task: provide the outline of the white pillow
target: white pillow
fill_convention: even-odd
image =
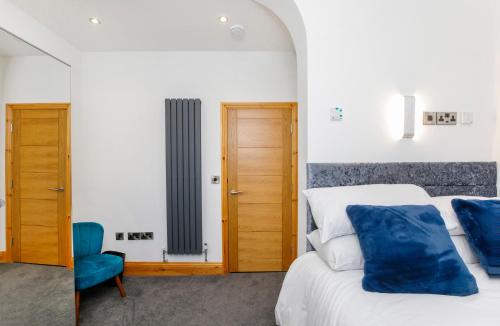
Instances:
[[[458,252],[461,257],[466,264],[472,264],[479,263],[479,259],[470,246],[470,245],[465,235],[458,235],[456,236],[451,236],[452,241],[453,241]]]
[[[364,260],[357,235],[349,235],[335,238],[330,240],[323,244],[321,243],[319,230],[315,230],[306,236],[320,257],[329,265],[331,269],[337,271],[358,270],[364,268]]]
[[[345,210],[347,206],[356,204],[377,205],[425,205],[430,203],[431,198],[424,189],[415,185],[369,185],[323,188],[316,188],[308,189],[303,191],[310,205],[313,217],[320,232],[320,238],[322,243],[336,237],[347,235],[356,233],[355,232]],[[447,228],[452,229],[457,227],[456,223],[449,225],[447,222]]]
[[[364,259],[357,235],[349,235],[332,239],[323,244],[320,241],[319,230],[315,230],[306,236],[322,260],[326,262],[333,271],[360,270],[364,269]],[[452,236],[451,238],[458,252],[465,264],[472,264],[480,262],[471,248],[465,236]]]
[[[464,235],[465,233],[451,204],[452,199],[478,200],[499,199],[497,198],[492,198],[473,196],[441,196],[439,197],[435,197],[431,198],[431,203],[440,211],[441,215],[445,221],[450,221],[458,226],[454,229],[450,229],[450,235]]]

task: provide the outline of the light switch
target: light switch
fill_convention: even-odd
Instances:
[[[344,117],[344,112],[342,108],[340,107],[335,107],[330,109],[330,120],[333,121],[343,121]]]
[[[473,124],[473,112],[462,112],[461,119],[462,126],[463,125],[469,125]]]
[[[436,112],[424,112],[423,115],[423,125],[435,125],[437,124],[436,119]]]

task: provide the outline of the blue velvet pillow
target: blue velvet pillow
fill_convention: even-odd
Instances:
[[[458,254],[438,210],[433,206],[416,206],[412,205],[402,206],[377,206],[356,205],[347,207],[347,213],[359,238],[361,247],[365,260],[365,273],[362,284],[365,291],[387,293],[404,293],[435,294],[459,296],[468,296],[478,292],[476,281]]]
[[[452,205],[465,232],[471,246],[479,257],[481,265],[485,268],[488,274],[494,276],[500,276],[500,200],[471,200],[453,199]]]

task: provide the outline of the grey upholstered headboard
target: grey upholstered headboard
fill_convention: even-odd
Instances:
[[[470,195],[490,197],[497,197],[497,162],[453,162],[451,163],[308,163],[307,168],[307,188],[312,188],[374,184],[414,184],[422,187],[432,196],[461,195]],[[308,204],[307,213],[307,233],[311,233],[316,227]],[[309,242],[307,250],[311,250]]]

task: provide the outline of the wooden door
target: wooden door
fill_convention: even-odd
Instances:
[[[291,106],[251,107],[229,108],[227,114],[227,192],[229,235],[229,272],[283,271],[287,269],[292,255],[291,237],[292,221],[292,112]]]
[[[16,262],[52,265],[66,265],[68,257],[68,232],[66,211],[67,207],[66,196],[68,152],[68,113],[66,109],[43,108],[48,105],[32,105],[26,108],[12,106],[11,117],[11,189],[12,239],[11,243],[12,259]]]

